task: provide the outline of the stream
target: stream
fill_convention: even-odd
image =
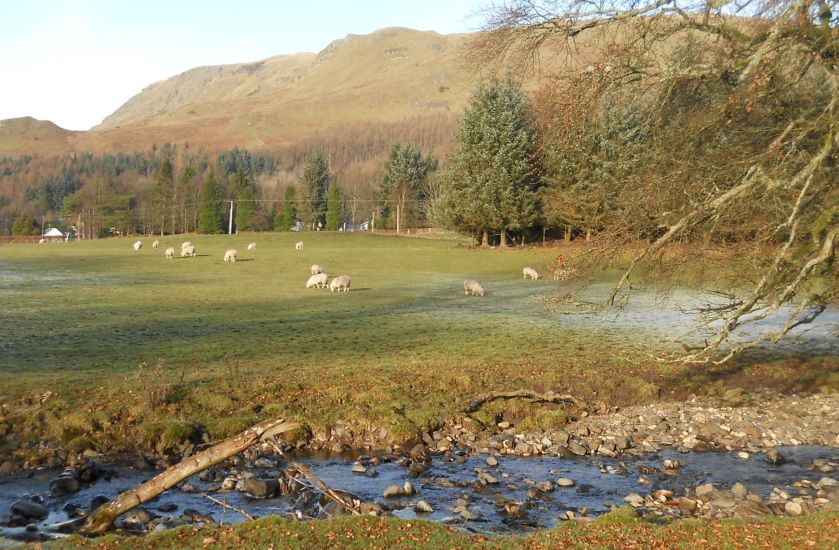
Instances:
[[[813,461],[820,459],[839,470],[839,448],[816,446],[778,447],[787,462],[780,465],[768,465],[762,452],[744,458],[736,453],[680,453],[670,449],[637,457],[610,458],[598,457],[567,458],[496,456],[497,466],[488,466],[487,455],[450,455],[451,461],[435,454],[430,469],[417,477],[395,462],[368,463],[368,474],[352,474],[353,456],[303,456],[296,460],[333,488],[353,493],[363,501],[374,501],[391,508],[393,515],[406,519],[419,517],[485,533],[518,534],[533,528],[553,528],[567,512],[592,517],[624,504],[624,496],[634,492],[644,496],[663,488],[677,496],[685,494],[685,489],[712,482],[720,489],[729,489],[737,482],[745,484],[749,491],[767,499],[775,487],[799,495],[796,483],[806,479],[816,482],[827,475],[813,469]],[[105,466],[105,474],[94,483],[82,484],[80,491],[64,496],[52,496],[49,484],[62,471],[45,469],[0,476],[0,515],[8,514],[13,503],[34,497],[49,510],[49,514],[29,528],[29,534],[49,531],[49,526],[68,520],[76,507],[89,511],[92,498],[102,495],[110,499],[157,474],[121,466]],[[296,510],[294,496],[256,499],[236,490],[220,490],[218,480],[231,471],[220,469],[215,477],[197,474],[188,480],[188,485],[169,490],[143,506],[151,513],[164,517],[185,514],[211,517],[217,523],[238,523],[244,517],[209,500],[203,492],[256,516],[278,515],[288,517]],[[276,479],[286,462],[282,458],[272,466],[239,468],[261,479]],[[409,480],[417,490],[412,497],[383,498],[383,492],[389,485],[402,485]],[[498,499],[526,503],[524,514],[514,518],[505,513]],[[546,491],[536,490],[536,485],[549,480],[555,485],[560,478],[573,479],[574,486]],[[26,526],[0,527],[0,537],[25,538]],[[497,484],[483,485],[475,481],[480,470],[499,480]],[[412,505],[421,499],[430,505],[434,512],[421,514],[415,512]],[[677,460],[682,466],[675,473],[661,470],[666,460]],[[468,522],[461,513],[452,512],[457,502],[470,513]]]

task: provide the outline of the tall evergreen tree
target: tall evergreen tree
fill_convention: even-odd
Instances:
[[[515,230],[530,227],[538,215],[536,190],[538,178],[535,167],[536,137],[530,123],[528,99],[517,84],[508,78],[496,79],[478,89],[471,99],[459,123],[456,138],[456,150],[450,161],[448,171],[444,180],[443,215],[445,224],[458,230],[483,235],[483,244],[487,246],[489,231],[500,233],[502,246],[506,245],[506,230]]]
[[[294,186],[288,186],[285,192],[282,213],[276,216],[274,220],[274,231],[290,231],[291,227],[297,222],[297,210],[295,201],[296,191]]]
[[[303,179],[308,193],[307,200],[310,211],[310,219],[315,225],[325,223],[325,216],[327,208],[327,202],[326,197],[330,178],[328,162],[320,151],[315,151],[308,157],[304,172]]]
[[[337,182],[333,182],[329,190],[327,202],[327,208],[325,229],[329,231],[336,231],[341,227],[343,219],[343,201],[340,188]]]
[[[204,185],[203,194],[197,229],[199,233],[210,234],[215,234],[222,233],[223,219],[221,200],[221,189],[216,181],[214,173],[211,170]]]
[[[155,180],[156,184],[155,189],[155,205],[158,211],[160,222],[160,235],[164,234],[166,216],[173,190],[174,178],[174,171],[172,163],[168,155],[164,158]]]
[[[379,196],[383,204],[383,216],[387,217],[390,209],[387,200],[398,205],[404,225],[405,220],[417,215],[419,201],[423,199],[424,185],[430,172],[436,169],[438,163],[431,157],[423,158],[419,149],[411,145],[404,145],[397,143],[392,146],[385,164],[379,188]]]
[[[235,219],[237,232],[242,231],[253,231],[255,228],[257,205],[256,201],[256,193],[251,185],[245,184],[238,193],[236,205]]]

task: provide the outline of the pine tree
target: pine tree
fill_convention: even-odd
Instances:
[[[255,228],[257,203],[255,202],[256,194],[251,185],[246,184],[241,187],[237,197],[235,217],[236,231],[253,231]]]
[[[538,213],[536,192],[537,174],[534,163],[536,137],[530,125],[527,98],[517,85],[509,78],[497,79],[479,88],[472,98],[459,123],[456,138],[456,150],[450,161],[444,184],[444,194],[441,206],[444,224],[461,231],[483,235],[483,245],[488,244],[489,231],[500,232],[502,246],[506,244],[506,231],[530,227],[535,221]]]
[[[164,234],[165,223],[168,205],[173,192],[174,180],[174,171],[172,163],[168,155],[163,161],[156,177],[155,198],[156,207],[159,209],[160,223],[160,235]]]
[[[206,234],[215,234],[222,233],[222,225],[223,221],[221,199],[221,191],[213,173],[211,170],[204,185],[202,203],[199,215],[197,231]]]
[[[274,222],[274,231],[290,231],[291,227],[295,225],[297,221],[297,212],[295,200],[296,194],[295,186],[290,186],[285,190],[283,209],[281,214],[276,216]]]
[[[387,217],[390,209],[385,201],[394,201],[400,210],[403,226],[405,220],[417,215],[417,206],[420,200],[424,199],[423,188],[430,172],[436,169],[438,163],[431,157],[423,158],[419,149],[411,145],[404,145],[397,143],[392,146],[385,164],[379,188],[379,197],[383,204],[383,217]]]
[[[315,151],[309,157],[305,166],[303,178],[308,194],[307,199],[310,211],[310,219],[315,225],[325,223],[325,215],[327,208],[327,203],[326,196],[330,178],[328,162],[320,151]]]
[[[341,227],[343,219],[343,202],[341,192],[338,184],[335,182],[330,187],[328,195],[327,204],[326,222],[325,229],[329,231],[336,231]]]

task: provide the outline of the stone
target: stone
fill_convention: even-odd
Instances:
[[[279,492],[279,484],[277,480],[271,479],[267,480],[263,479],[243,479],[237,485],[237,489],[242,492],[252,497],[261,499],[275,497]]]
[[[43,519],[49,514],[49,510],[41,504],[30,500],[21,500],[12,504],[10,509],[13,514],[17,514],[28,519]]]
[[[787,462],[786,458],[776,449],[770,449],[765,453],[764,460],[771,465],[781,465]]]
[[[789,501],[784,504],[784,510],[787,515],[792,516],[798,516],[802,515],[803,511],[802,505],[800,503],[793,501]]]
[[[736,500],[733,494],[729,492],[717,492],[711,500],[710,499],[709,505],[713,507],[720,508],[726,508],[724,509],[732,508],[736,506]]]
[[[363,515],[377,516],[385,512],[382,506],[374,502],[362,502],[359,508],[359,512]]]
[[[545,480],[536,484],[535,488],[541,492],[546,493],[553,492],[555,488],[553,483],[549,480]]]
[[[410,481],[406,481],[403,486],[404,494],[408,496],[412,496],[416,493],[416,489]]]
[[[741,451],[737,453],[737,457],[742,460],[748,460],[750,457],[749,453],[744,451]]]
[[[678,507],[682,510],[686,512],[691,513],[696,510],[697,506],[697,502],[694,500],[683,496],[678,499]]]
[[[696,487],[695,491],[696,497],[701,497],[713,493],[716,489],[712,483],[707,483]]]
[[[573,487],[577,484],[576,483],[575,481],[569,478],[559,478],[556,483],[559,487],[566,488]]]
[[[638,507],[643,505],[645,501],[644,497],[643,497],[636,493],[632,492],[627,495],[623,500],[634,507]]]
[[[140,524],[144,525],[148,523],[152,520],[158,517],[157,515],[152,513],[143,507],[139,507],[127,512],[122,518],[122,522],[127,523]]]
[[[367,467],[359,462],[355,462],[352,466],[352,472],[355,473],[363,474],[367,471]]]
[[[482,483],[486,485],[493,485],[498,484],[498,479],[490,474],[486,472],[481,471],[478,476],[478,480]]]
[[[433,509],[425,500],[420,500],[414,504],[414,511],[417,513],[433,513]]]
[[[417,462],[426,463],[430,463],[431,459],[429,451],[427,446],[421,443],[414,446],[411,450],[409,454],[412,459]]]
[[[391,498],[396,497],[405,496],[405,491],[403,486],[395,485],[390,485],[384,490],[383,495],[386,498]]]
[[[736,499],[740,500],[744,499],[748,493],[748,489],[743,483],[737,482],[732,487],[731,492]]]
[[[584,456],[589,450],[577,440],[572,440],[568,445],[568,449],[575,455],[580,456]]]
[[[829,477],[822,477],[817,484],[817,487],[821,489],[833,488],[834,487],[839,487],[839,481]]]
[[[50,491],[53,496],[62,496],[78,492],[80,489],[80,483],[73,477],[63,475],[51,480],[49,485]]]
[[[738,503],[733,513],[733,517],[748,521],[760,521],[767,516],[772,514],[772,510],[769,507],[762,503],[749,500],[745,500]]]
[[[496,467],[498,464],[498,460],[493,456],[488,456],[486,459],[487,466],[488,465],[492,467]]]
[[[88,460],[88,461],[79,465],[74,471],[73,476],[79,481],[85,483],[90,483],[97,480],[103,472],[103,470],[99,463],[94,460]]]
[[[92,511],[96,509],[102,505],[110,501],[108,497],[100,494],[93,497],[90,502],[90,510]]]
[[[178,505],[174,503],[170,502],[166,503],[164,503],[160,505],[157,509],[162,512],[168,513],[173,511],[177,509]]]

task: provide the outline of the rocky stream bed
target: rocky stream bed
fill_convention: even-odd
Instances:
[[[291,465],[298,462],[347,499],[360,513],[425,518],[477,531],[504,534],[551,527],[561,521],[586,521],[617,506],[631,506],[642,516],[655,518],[732,517],[754,520],[773,515],[799,516],[821,509],[839,509],[839,395],[808,396],[746,395],[735,392],[723,397],[618,409],[605,408],[575,417],[561,430],[520,433],[507,422],[481,427],[467,416],[457,422],[441,422],[408,449],[389,448],[380,441],[382,432],[338,425],[325,434],[316,434],[302,451],[290,446],[254,447],[232,459],[200,473],[118,519],[115,527],[140,534],[184,524],[243,521],[248,516],[278,515],[300,519],[329,517],[349,512],[295,473]],[[87,514],[93,508],[153,476],[156,457],[102,457],[92,452],[64,459],[64,467],[7,472],[0,475],[0,536],[34,541],[59,535],[54,525]]]

